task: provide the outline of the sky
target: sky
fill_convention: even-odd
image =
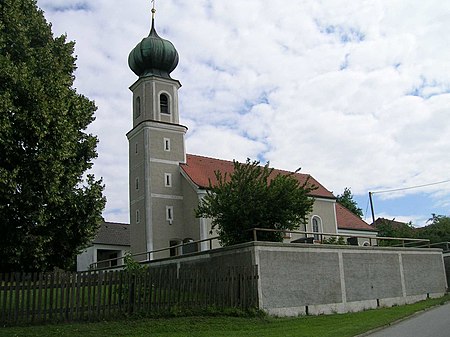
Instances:
[[[423,226],[433,213],[450,216],[450,2],[439,0],[304,0],[298,1],[264,0],[213,1],[156,0],[156,31],[174,44],[181,59],[171,76],[183,84],[179,91],[181,124],[187,126],[186,144],[187,152],[222,159],[244,161],[248,158],[270,163],[272,167],[310,174],[335,195],[341,194],[346,187],[350,188],[367,222],[371,222],[368,192],[404,190],[373,194],[375,217],[384,217]],[[128,222],[128,145],[126,134],[132,127],[132,96],[129,87],[138,79],[127,65],[128,53],[149,33],[151,21],[151,0],[120,1],[116,0],[37,0],[38,6],[43,9],[55,35],[67,34],[68,39],[76,42],[77,65],[75,86],[78,92],[94,100],[98,108],[95,121],[87,130],[99,137],[98,156],[91,171],[103,179],[107,204],[103,215],[107,221]]]

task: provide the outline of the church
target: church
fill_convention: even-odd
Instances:
[[[126,251],[130,251],[139,260],[157,259],[220,247],[217,239],[211,246],[206,240],[215,235],[211,233],[211,219],[195,217],[195,211],[200,200],[205,196],[210,181],[214,184],[216,171],[231,173],[233,169],[233,162],[186,153],[185,138],[188,128],[180,124],[178,93],[181,83],[169,75],[178,66],[179,56],[173,44],[157,35],[153,8],[152,22],[149,36],[145,38],[130,52],[128,62],[130,68],[138,78],[130,88],[132,92],[132,129],[127,134],[129,145],[129,176],[130,224],[103,223],[91,247],[79,257],[79,270],[106,258],[120,258]],[[295,173],[295,177],[302,183],[307,179],[318,188],[310,193],[314,200],[313,210],[308,217],[308,222],[300,231],[312,232],[308,235],[300,234],[286,235],[285,242],[292,242],[309,236],[312,242],[319,242],[319,236],[313,233],[326,233],[375,237],[377,233],[374,229],[337,202],[334,195],[310,175]],[[356,244],[365,245],[368,240],[360,239]],[[121,239],[117,239],[117,233],[122,233]],[[280,174],[287,171],[274,170]]]

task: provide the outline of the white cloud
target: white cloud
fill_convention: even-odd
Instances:
[[[184,84],[179,93],[182,123],[189,127],[186,143],[189,152],[228,159],[260,158],[284,170],[303,167],[302,172],[310,173],[337,194],[349,185],[354,193],[365,194],[369,190],[410,186],[449,179],[450,163],[447,158],[450,148],[448,113],[450,106],[450,34],[450,23],[444,15],[450,11],[450,3],[434,0],[424,2],[403,0],[333,1],[320,2],[313,0],[298,2],[250,0],[242,1],[206,1],[184,2],[170,0],[157,2],[156,28],[159,34],[173,42],[180,55],[180,64],[172,75]],[[69,39],[77,42],[78,65],[76,86],[80,92],[95,100],[99,108],[96,121],[90,129],[100,137],[99,156],[93,171],[105,177],[108,201],[106,213],[108,220],[126,221],[128,204],[127,167],[128,150],[125,135],[131,128],[131,97],[128,87],[137,79],[127,66],[127,54],[149,32],[150,4],[145,0],[130,3],[116,0],[98,0],[94,2],[63,0],[38,0],[57,35],[66,32]],[[450,186],[438,185],[426,193],[438,193],[437,204],[448,205],[450,201]]]
[[[235,133],[231,130],[207,125],[203,125],[193,132],[187,137],[187,149],[188,153],[199,154],[215,158],[231,160],[235,159],[244,163],[247,158],[256,159],[265,149],[265,145],[242,136]]]
[[[414,227],[422,227],[426,225],[428,220],[431,216],[425,217],[421,215],[400,215],[398,214],[394,215],[386,213],[381,213],[377,215],[377,217],[392,220],[399,221],[397,222],[409,223],[411,222]]]

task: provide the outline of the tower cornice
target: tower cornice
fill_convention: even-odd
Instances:
[[[131,130],[126,134],[127,138],[130,139],[138,132],[142,129],[145,128],[160,130],[163,130],[177,132],[181,132],[186,133],[188,129],[187,127],[183,125],[164,122],[158,121],[150,121],[146,120],[148,121],[143,121],[137,125]]]
[[[157,81],[161,83],[173,84],[176,83],[178,89],[182,87],[182,85],[180,81],[175,79],[169,78],[164,78],[152,75],[148,76],[139,77],[129,88],[132,92],[141,82],[153,81]]]

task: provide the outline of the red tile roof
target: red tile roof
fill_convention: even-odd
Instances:
[[[217,182],[215,174],[216,170],[223,173],[231,174],[234,169],[234,165],[232,161],[229,161],[212,158],[189,154],[187,154],[186,164],[182,164],[180,165],[182,169],[192,181],[195,184],[200,188],[209,188],[209,180],[214,186]],[[318,188],[310,193],[311,196],[317,197],[330,198],[335,199],[334,195],[324,187],[311,176],[307,174],[295,173],[295,177],[303,184],[309,177],[309,183],[316,186]],[[274,169],[273,175],[282,174],[289,174],[293,172]]]
[[[374,223],[370,224],[375,228],[382,224],[388,224],[392,226],[393,228],[398,229],[402,229],[410,226],[407,223],[403,222],[395,221],[395,219],[377,218]]]
[[[337,227],[340,229],[356,230],[369,231],[375,232],[376,230],[371,226],[357,216],[346,208],[337,202],[336,203],[336,209]]]

